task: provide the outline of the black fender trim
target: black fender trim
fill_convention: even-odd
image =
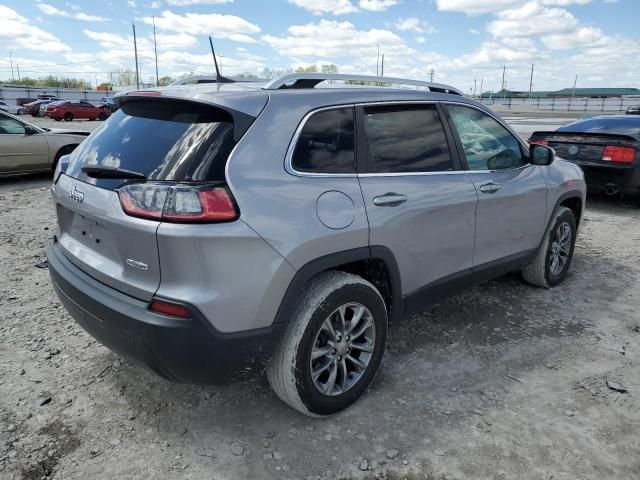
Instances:
[[[371,246],[369,247],[360,247],[330,254],[310,261],[298,270],[291,281],[280,304],[273,323],[287,323],[293,314],[299,299],[302,295],[308,283],[313,277],[322,272],[333,269],[342,265],[364,260],[377,259],[381,260],[384,264],[391,280],[392,311],[390,313],[390,320],[401,319],[404,313],[404,303],[401,292],[401,282],[399,270],[394,255],[386,246]]]
[[[557,210],[561,203],[566,200],[576,198],[580,200],[582,209],[581,207],[580,217],[576,219],[577,226],[579,225],[583,216],[585,207],[584,200],[580,191],[578,190],[572,190],[562,194],[557,200],[553,209],[551,213],[538,247],[536,250],[536,252],[541,248],[551,223],[554,214]]]

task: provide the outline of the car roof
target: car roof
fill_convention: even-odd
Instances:
[[[485,109],[482,105],[461,95],[433,92],[422,89],[397,88],[364,86],[334,86],[326,88],[264,89],[265,84],[258,82],[238,82],[234,83],[207,83],[174,85],[140,92],[157,91],[163,97],[169,97],[202,102],[225,107],[256,117],[262,110],[270,97],[290,98],[297,104],[302,96],[312,109],[327,106],[351,103],[367,103],[391,101],[452,101],[477,105]],[[126,95],[134,95],[139,92],[130,92]],[[121,95],[119,101],[123,100]]]

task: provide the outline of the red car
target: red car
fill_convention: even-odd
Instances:
[[[102,107],[97,107],[85,101],[67,101],[65,102],[56,102],[46,109],[46,115],[51,118],[57,121],[63,120],[67,121],[71,121],[74,119],[105,120],[109,117],[110,113],[108,110]]]

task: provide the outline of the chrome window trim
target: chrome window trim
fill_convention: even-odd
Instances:
[[[523,148],[528,151],[528,147],[512,129],[495,114],[470,103],[448,100],[395,100],[391,101],[367,102],[327,106],[314,109],[306,113],[295,131],[286,153],[285,160],[285,169],[289,174],[300,177],[351,178],[411,176],[422,176],[468,174],[484,174],[513,171],[527,168],[533,165],[529,163],[521,166],[508,169],[492,170],[458,170],[431,172],[378,172],[356,173],[335,173],[301,172],[293,169],[292,160],[293,154],[302,130],[311,116],[319,112],[344,108],[349,108],[373,106],[396,105],[433,104],[450,104],[464,106],[478,110],[495,120],[517,139]]]

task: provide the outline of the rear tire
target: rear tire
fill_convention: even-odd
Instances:
[[[74,115],[72,113],[68,112],[66,113],[65,113],[63,118],[64,118],[65,121],[72,121],[74,117]]]
[[[554,287],[563,281],[569,269],[573,255],[577,231],[577,226],[575,216],[569,208],[559,207],[554,213],[544,237],[542,245],[533,260],[522,271],[522,275],[525,281],[534,285],[546,288]]]
[[[98,119],[101,121],[107,120],[108,116],[105,112],[101,112],[98,116]]]
[[[287,327],[286,331],[267,368],[267,376],[272,388],[279,398],[293,408],[308,416],[319,417],[335,414],[351,405],[364,393],[375,376],[384,354],[387,334],[387,313],[384,301],[380,293],[371,283],[356,275],[331,270],[321,274],[310,282]]]

